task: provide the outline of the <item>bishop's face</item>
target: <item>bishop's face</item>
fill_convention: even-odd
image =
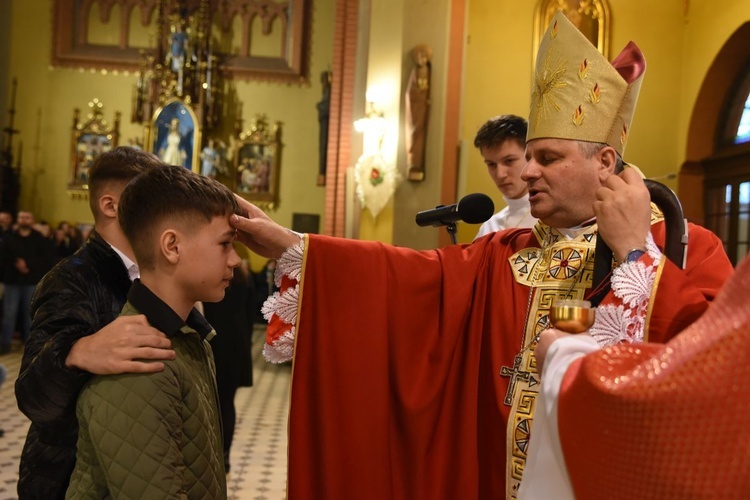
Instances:
[[[607,168],[601,163],[601,153],[594,154],[591,158],[585,158],[580,149],[577,141],[561,139],[544,138],[528,141],[526,148],[526,156],[527,162],[520,176],[528,185],[531,214],[551,227],[566,228],[578,225],[594,216],[593,204],[596,199],[596,191],[608,176],[612,174],[612,167]]]

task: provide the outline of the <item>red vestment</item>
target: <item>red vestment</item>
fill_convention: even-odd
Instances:
[[[510,367],[529,336],[524,325],[538,322],[531,312],[530,288],[518,281],[522,249],[540,249],[537,229],[501,231],[467,245],[422,252],[380,244],[309,235],[305,252],[295,344],[289,431],[289,472],[288,495],[289,499],[456,499],[503,498],[506,494],[506,443],[525,443],[522,426],[515,427],[515,442],[505,435],[511,408],[504,404],[510,379],[499,374]],[[661,267],[648,332],[650,341],[665,341],[699,316],[732,270],[719,240],[706,230],[692,225],[687,268],[684,272],[668,262]],[[533,358],[525,372],[531,386],[538,383]],[[663,244],[663,222],[651,227],[657,244]],[[570,280],[591,279],[581,271]]]
[[[747,498],[750,487],[750,367],[750,260],[745,259],[705,314],[683,332],[666,344],[626,345],[611,346],[575,361],[567,370],[559,393],[558,428],[566,466],[576,497],[582,499]]]

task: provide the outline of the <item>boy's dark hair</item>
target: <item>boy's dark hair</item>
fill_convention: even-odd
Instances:
[[[88,182],[89,190],[89,203],[95,222],[99,216],[99,199],[104,193],[106,186],[111,183],[115,183],[124,185],[144,171],[148,169],[165,165],[159,158],[152,154],[138,149],[122,145],[100,155],[92,162],[89,172]]]
[[[474,140],[474,146],[481,150],[484,147],[493,147],[498,146],[510,139],[515,140],[523,149],[525,146],[528,127],[528,123],[524,118],[514,115],[504,115],[492,118],[483,124],[478,131]]]
[[[239,212],[239,206],[231,190],[219,182],[195,173],[183,167],[166,165],[165,167],[148,170],[131,181],[126,187],[121,195],[118,210],[118,220],[125,235],[132,247],[138,264],[142,269],[153,268],[156,262],[155,247],[156,230],[162,222],[166,220],[177,222],[190,232],[202,222],[208,224],[215,217]]]

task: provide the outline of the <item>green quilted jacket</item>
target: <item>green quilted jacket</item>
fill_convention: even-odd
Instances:
[[[214,333],[203,317],[196,311],[192,312],[186,324],[167,306],[136,279],[121,315],[146,314],[150,324],[169,335],[177,358],[166,362],[164,371],[156,373],[96,376],[81,390],[77,405],[79,429],[76,465],[65,498],[76,499],[222,499],[227,497],[226,478],[224,469],[221,427],[217,402],[214,364],[211,349],[207,341]]]

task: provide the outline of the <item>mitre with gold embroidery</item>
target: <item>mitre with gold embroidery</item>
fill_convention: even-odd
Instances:
[[[639,48],[631,41],[611,64],[568,19],[560,10],[554,17],[541,42],[537,57],[533,85],[527,140],[543,138],[556,138],[606,143],[622,155],[629,136],[631,124],[645,69],[645,59]]]

